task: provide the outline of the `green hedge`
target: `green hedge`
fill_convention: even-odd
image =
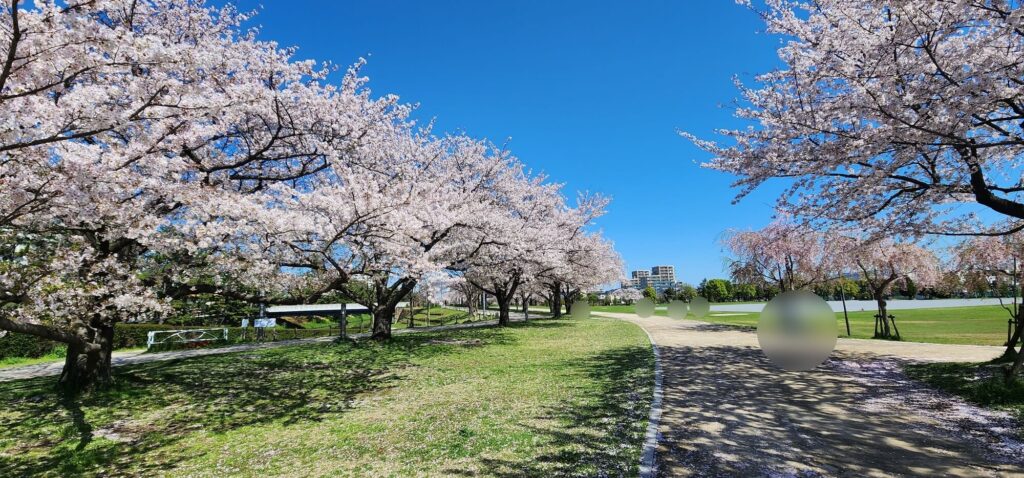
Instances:
[[[44,356],[56,350],[65,347],[61,343],[47,340],[30,335],[10,333],[0,339],[0,359],[15,357],[34,358]],[[114,349],[121,349],[146,347],[148,332],[154,331],[196,329],[205,328],[223,328],[214,326],[181,326],[154,324],[117,324],[114,329]],[[337,328],[304,329],[288,329],[279,328],[267,330],[263,341],[274,341],[329,336],[338,334]],[[243,340],[243,327],[228,327],[229,343],[240,343],[256,341],[253,327],[248,329]],[[179,348],[191,348],[212,345],[205,343],[182,344],[172,347],[165,347],[162,349]]]
[[[4,337],[0,338],[0,359],[15,357],[20,357],[35,358],[44,356],[54,351],[58,348],[62,348],[63,344],[43,339],[30,335],[8,332]]]

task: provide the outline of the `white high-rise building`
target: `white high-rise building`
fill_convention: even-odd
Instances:
[[[674,266],[668,265],[653,266],[650,271],[644,270],[636,270],[631,272],[631,279],[621,284],[624,288],[629,287],[641,289],[651,286],[659,293],[674,286],[676,282],[676,276]]]

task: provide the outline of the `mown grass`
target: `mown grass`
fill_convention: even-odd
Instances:
[[[635,476],[651,396],[653,359],[645,333],[633,324],[607,319],[537,321],[505,327],[403,335],[383,344],[369,341],[306,345],[117,368],[115,386],[71,401],[52,394],[53,377],[0,384],[0,476],[156,475],[191,476],[479,476]]]
[[[1000,306],[976,306],[966,307],[894,310],[889,312],[896,317],[896,323],[904,341],[936,343],[985,345],[1002,345],[1006,342],[1008,312]],[[873,338],[875,310],[849,311],[851,338]],[[712,312],[700,320],[716,323],[748,327],[756,327],[761,314],[755,313]],[[607,307],[593,307],[595,311],[603,310],[611,312],[634,313],[634,306],[609,306]],[[843,313],[836,314],[840,337],[847,337]],[[654,314],[664,316],[668,314],[665,309],[657,309]]]

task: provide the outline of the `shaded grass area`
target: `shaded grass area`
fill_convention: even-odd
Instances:
[[[921,381],[933,387],[961,397],[971,402],[987,407],[1007,410],[1024,420],[1024,381],[1019,379],[1009,384],[1005,383],[998,365],[990,363],[941,363],[907,364],[904,368],[908,376]]]
[[[965,307],[894,310],[890,311],[896,318],[896,323],[904,341],[935,343],[986,345],[1003,345],[1007,338],[1007,323],[1008,313],[1001,306],[975,306]],[[760,313],[713,312],[700,320],[715,323],[756,328]],[[875,310],[849,311],[852,338],[873,338]],[[634,313],[633,306],[611,306],[609,307],[594,307],[594,311],[605,310],[611,312]],[[836,313],[840,337],[847,337],[843,312]],[[655,315],[667,316],[666,310],[656,310]]]
[[[397,336],[391,341],[308,345],[229,354],[118,368],[114,388],[74,400],[60,399],[52,393],[53,377],[0,384],[0,476],[66,476],[89,475],[290,476],[294,475],[369,476],[405,475],[580,476],[635,475],[651,396],[653,357],[645,334],[634,324],[608,319],[521,322],[506,328],[487,328]]]

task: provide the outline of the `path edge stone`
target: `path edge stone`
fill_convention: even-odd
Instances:
[[[639,326],[647,335],[651,344],[655,361],[653,394],[646,433],[641,455],[639,474],[639,478],[655,478],[657,469],[656,462],[656,450],[660,436],[659,426],[662,413],[663,391],[663,375],[660,352],[654,337],[644,327]]]

